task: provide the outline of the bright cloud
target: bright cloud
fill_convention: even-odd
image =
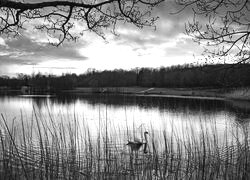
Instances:
[[[0,46],[6,46],[5,40],[4,39],[0,37]]]
[[[197,56],[203,51],[192,39],[184,34],[184,23],[192,16],[190,12],[170,16],[170,12],[174,12],[178,9],[173,5],[173,1],[167,1],[157,8],[154,13],[161,17],[158,21],[156,30],[152,28],[139,29],[131,25],[125,24],[119,24],[117,32],[120,36],[115,36],[109,33],[106,35],[107,40],[105,41],[100,37],[93,33],[86,32],[77,42],[65,42],[62,46],[58,47],[51,46],[46,42],[55,42],[58,40],[46,34],[30,28],[21,36],[15,39],[5,39],[0,36],[0,75],[6,74],[25,73],[39,72],[59,74],[64,73],[82,73],[89,68],[94,68],[99,70],[110,69],[119,69],[117,68],[129,69],[137,67],[154,67],[167,66],[194,62],[196,60],[193,56]],[[85,26],[76,22],[74,31],[80,31]],[[30,26],[39,23],[38,21],[31,21]]]

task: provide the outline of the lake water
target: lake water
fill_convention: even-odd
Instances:
[[[0,112],[5,118],[9,126],[14,122],[16,126],[21,126],[21,119],[28,124],[35,116],[39,116],[39,120],[43,119],[52,119],[59,123],[66,122],[78,121],[80,128],[88,128],[91,135],[95,136],[103,129],[107,127],[109,132],[115,136],[119,136],[133,138],[134,135],[141,138],[144,131],[154,132],[156,134],[162,132],[176,132],[180,138],[184,137],[186,132],[190,133],[199,134],[202,128],[205,129],[212,127],[216,127],[217,132],[222,138],[227,130],[230,133],[235,133],[237,129],[244,130],[244,128],[249,127],[250,117],[250,103],[242,101],[230,101],[207,99],[167,97],[134,96],[95,94],[76,95],[68,94],[69,95],[45,96],[32,96],[10,95],[0,96]],[[1,126],[4,127],[1,116]]]

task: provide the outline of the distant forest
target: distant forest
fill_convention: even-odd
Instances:
[[[242,64],[234,65],[224,64],[210,65],[196,66],[188,64],[186,65],[181,65],[168,67],[154,68],[137,68],[129,70],[123,70],[119,69],[110,71],[108,70],[102,71],[98,71],[94,69],[90,69],[85,73],[80,75],[72,74],[65,74],[60,76],[50,75],[46,75],[39,73],[30,75],[20,74],[15,77],[11,78],[7,76],[0,76],[0,88],[19,89],[23,86],[30,86],[38,88],[48,88],[55,91],[60,90],[72,89],[78,87],[129,87],[133,86],[148,87],[182,88],[192,88],[196,87],[205,88],[215,88],[238,87],[250,86],[250,64]]]

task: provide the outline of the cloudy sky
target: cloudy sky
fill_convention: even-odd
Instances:
[[[0,37],[0,75],[6,75],[13,76],[19,73],[26,73],[28,74],[40,72],[50,74],[73,73],[83,73],[90,68],[94,68],[98,70],[111,69],[129,69],[137,67],[155,67],[168,66],[187,63],[194,63],[198,61],[201,55],[203,49],[190,38],[189,36],[185,35],[185,23],[192,18],[192,13],[185,11],[176,15],[169,14],[176,11],[178,7],[170,0],[164,2],[153,11],[155,15],[160,17],[156,24],[156,30],[149,28],[139,29],[131,25],[122,25],[117,28],[118,37],[108,33],[105,40],[92,33],[87,32],[76,42],[66,42],[58,48],[47,44],[48,38],[46,34],[41,33],[33,29],[27,31],[20,36],[15,38],[10,38]]]

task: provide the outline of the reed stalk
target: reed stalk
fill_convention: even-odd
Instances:
[[[58,121],[51,115],[44,117],[34,109],[33,118],[29,123],[24,121],[22,112],[20,117],[21,127],[17,126],[14,120],[8,125],[8,121],[1,113],[2,125],[0,140],[0,175],[5,179],[94,179],[157,179],[161,180],[168,179],[188,179],[192,180],[205,179],[250,179],[250,152],[248,127],[242,128],[237,126],[233,127],[227,126],[222,139],[219,134],[216,123],[208,125],[200,120],[199,134],[195,133],[195,128],[191,125],[186,125],[182,127],[182,133],[176,131],[174,126],[170,132],[164,130],[160,131],[149,130],[150,138],[147,155],[143,153],[143,148],[137,152],[131,152],[126,145],[126,140],[134,135],[127,127],[123,132],[120,128],[112,126],[112,123],[108,121],[108,116],[107,112],[104,120],[99,118],[99,127],[97,135],[93,136],[83,119],[79,119],[76,115],[67,121],[65,117]],[[112,136],[113,133],[122,136]]]

